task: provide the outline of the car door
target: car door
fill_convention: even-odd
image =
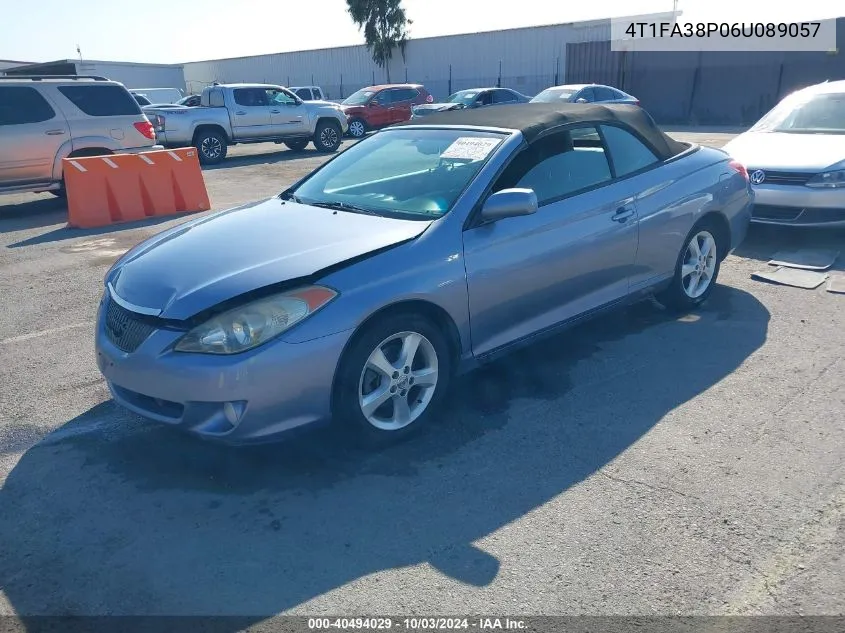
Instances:
[[[233,132],[237,138],[260,138],[272,136],[270,106],[265,89],[258,87],[252,88],[233,88],[233,96],[235,107],[232,118]]]
[[[370,127],[377,128],[383,127],[389,125],[392,121],[391,105],[392,95],[392,89],[384,89],[373,96],[368,105],[367,114],[367,122]]]
[[[635,265],[635,271],[631,279],[631,290],[635,291],[670,271],[674,267],[680,222],[676,213],[666,213],[666,205],[677,203],[677,197],[671,195],[671,182],[676,176],[665,171],[670,167],[663,167],[659,158],[645,143],[629,130],[619,125],[601,124],[599,128],[612,160],[616,177],[629,191],[636,192],[639,230],[639,244]],[[691,200],[689,204],[700,205],[699,201]]]
[[[266,97],[270,107],[270,124],[272,131],[271,136],[285,136],[293,134],[306,134],[310,131],[306,105],[289,91],[280,88],[266,89]]]
[[[69,126],[64,116],[35,88],[24,86],[0,86],[0,187],[52,181],[54,161],[61,146],[71,140]]]
[[[411,118],[413,101],[419,94],[417,90],[412,88],[400,88],[392,90],[391,113],[391,123],[397,123],[407,121]]]
[[[583,126],[553,134],[536,141],[513,160],[493,186],[492,191],[515,187],[532,188],[537,195],[540,209],[533,215],[508,218],[481,226],[471,226],[464,233],[464,255],[467,278],[473,351],[481,355],[626,297],[636,255],[638,239],[635,199],[631,189],[613,182],[611,169],[596,128]]]

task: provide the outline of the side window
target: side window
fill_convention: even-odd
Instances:
[[[584,126],[567,131],[558,133],[539,140],[520,153],[508,167],[496,183],[494,190],[516,187],[532,189],[537,195],[539,203],[542,206],[611,180],[612,176],[600,138],[594,126]]]
[[[579,99],[584,99],[588,102],[591,103],[596,101],[596,97],[595,92],[593,88],[584,88],[578,93],[576,97],[576,101]]]
[[[393,102],[401,102],[410,101],[416,99],[419,93],[416,89],[410,89],[407,88],[403,89],[398,89],[394,90]]]
[[[391,96],[392,90],[383,90],[376,95],[372,100],[382,106],[386,106],[390,105],[391,101]]]
[[[295,91],[295,93],[301,100],[308,101],[312,99],[311,89],[302,88]]]
[[[209,92],[209,103],[210,107],[224,107],[225,103],[223,91],[219,89],[216,89]],[[200,99],[197,99],[196,106],[200,105]],[[188,105],[193,105],[191,101]]]
[[[650,149],[634,135],[619,127],[606,125],[601,125],[601,130],[614,165],[616,177],[622,177],[657,163],[658,159]]]
[[[36,89],[28,87],[0,87],[0,126],[16,125],[45,122],[55,117],[55,111]]]
[[[613,101],[619,98],[614,91],[608,88],[602,87],[598,87],[593,89],[596,95],[596,101],[604,102],[605,101]]]
[[[493,104],[493,95],[491,91],[481,93],[477,98],[476,101],[479,105],[487,106]]]
[[[57,90],[83,112],[90,116],[141,115],[140,106],[126,89],[117,85],[91,85],[81,84],[70,86],[59,86]]]
[[[495,90],[493,93],[493,103],[495,104],[512,103],[517,101],[516,96],[508,90]]]
[[[240,106],[249,107],[259,107],[269,105],[267,94],[264,88],[239,88],[233,90],[233,95],[235,103]]]
[[[270,105],[292,105],[296,104],[296,100],[293,94],[283,90],[275,89],[269,89],[265,91],[265,97]]]

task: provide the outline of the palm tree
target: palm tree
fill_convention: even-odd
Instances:
[[[387,82],[390,83],[390,72],[389,65],[392,58],[394,49],[398,48],[404,60],[408,34],[407,26],[413,23],[407,18],[401,0],[347,0],[348,12],[359,29],[363,28],[366,46],[371,53],[374,62],[381,68],[385,68],[387,75]]]

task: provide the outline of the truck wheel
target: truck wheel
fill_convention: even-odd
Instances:
[[[299,152],[304,150],[307,145],[309,141],[307,140],[293,140],[291,141],[285,141],[284,143],[290,150]]]
[[[198,151],[200,162],[205,165],[212,165],[217,164],[223,161],[227,154],[227,140],[220,132],[213,130],[209,130],[196,133],[194,145]]]
[[[329,121],[322,121],[318,123],[313,139],[314,145],[318,151],[327,153],[337,151],[342,141],[342,132],[340,127],[337,123]]]
[[[348,134],[354,138],[362,138],[366,133],[366,125],[364,121],[356,118],[349,122]]]

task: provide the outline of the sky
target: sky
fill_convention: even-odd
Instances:
[[[11,10],[0,11],[0,59],[39,62],[78,57],[76,48],[79,44],[83,58],[95,60],[174,63],[360,44],[364,40],[346,12],[346,0],[144,0],[138,4],[112,0],[38,0],[28,3],[11,0],[0,1],[18,4],[13,18]],[[547,0],[404,0],[412,39],[425,37],[672,11],[674,0],[601,0],[597,1]],[[678,0],[678,7],[683,13],[683,21],[770,21],[823,19],[845,14],[845,9],[836,10],[842,0],[803,0],[799,3],[765,0]]]

